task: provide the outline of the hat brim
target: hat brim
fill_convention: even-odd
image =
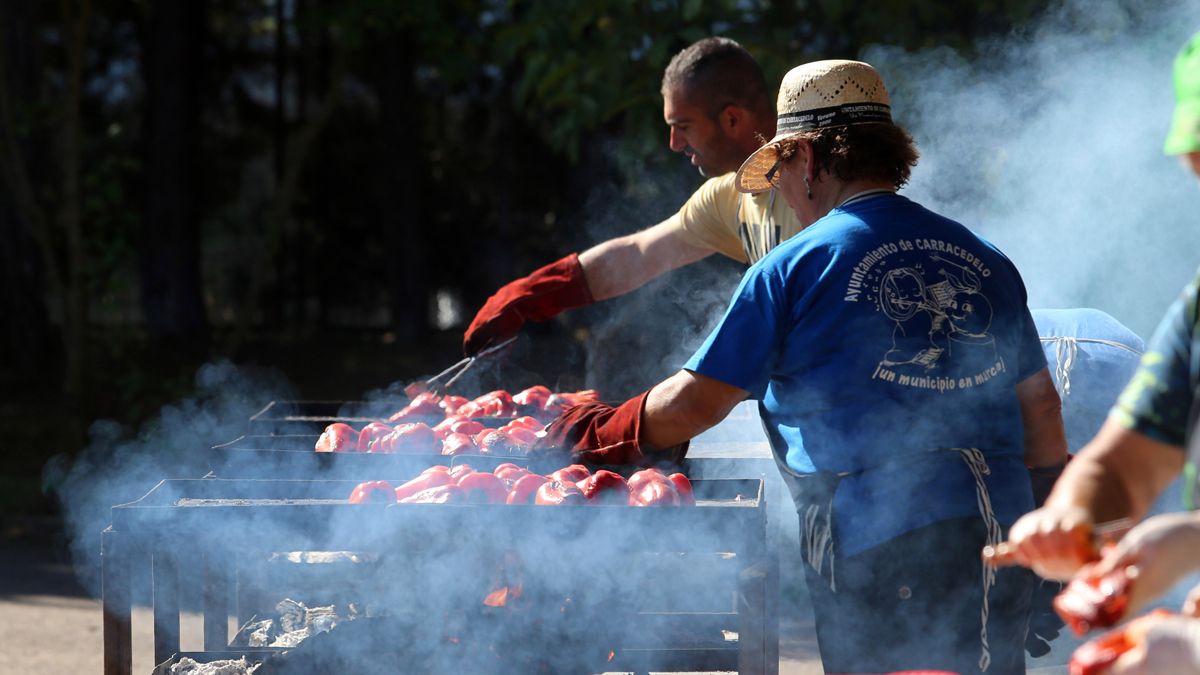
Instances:
[[[768,191],[774,187],[766,180],[766,174],[776,162],[778,153],[774,144],[783,139],[798,135],[796,132],[778,134],[748,157],[737,171],[735,182],[736,189],[744,193],[758,193]]]
[[[1164,152],[1169,155],[1185,154],[1200,151],[1200,100],[1189,100],[1177,103],[1173,114],[1171,127],[1164,144]]]

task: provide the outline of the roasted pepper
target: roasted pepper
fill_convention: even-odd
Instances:
[[[506,462],[494,467],[492,474],[503,480],[509,481],[513,481],[530,472],[528,470],[515,464]]]
[[[692,484],[686,475],[677,472],[669,475],[668,478],[674,486],[679,496],[680,504],[686,506],[695,506],[695,499]]]
[[[354,489],[349,497],[348,501],[353,504],[372,503],[394,503],[396,499],[394,488],[386,481],[381,480],[377,481],[369,481],[358,484]]]
[[[1170,611],[1160,608],[1146,615],[1133,620],[1121,627],[1107,632],[1087,642],[1075,649],[1069,661],[1069,675],[1096,675],[1112,664],[1123,654],[1137,647],[1144,641],[1147,630],[1157,621],[1172,615]]]
[[[587,504],[588,500],[576,484],[572,482],[563,482],[556,480],[552,480],[541,485],[536,492],[535,505]]]
[[[625,479],[618,474],[607,470],[600,470],[576,483],[590,504],[601,504],[628,505],[630,501],[630,494],[629,487]]]
[[[465,503],[467,494],[458,485],[443,485],[436,487],[432,487],[400,500],[400,503],[409,504],[415,504],[419,503],[436,504]]]
[[[451,433],[446,437],[442,443],[442,447],[441,454],[450,456],[466,454],[477,454],[478,450],[473,439],[469,435],[458,433]]]
[[[581,480],[586,479],[590,474],[589,470],[582,464],[573,464],[566,467],[560,468],[548,476],[553,480],[564,482],[576,483]]]
[[[356,448],[358,452],[367,452],[372,450],[372,444],[378,441],[392,432],[393,428],[389,425],[378,422],[372,422],[364,427],[359,433]]]
[[[359,435],[357,431],[347,424],[341,423],[334,423],[327,426],[319,438],[315,447],[315,452],[354,452],[357,448]]]
[[[1129,574],[1129,567],[1117,569],[1101,577],[1077,576],[1054,599],[1052,604],[1057,613],[1078,636],[1094,629],[1110,627],[1121,620],[1125,612],[1133,579]]]
[[[513,483],[507,495],[506,500],[506,504],[528,504],[533,503],[533,499],[539,488],[544,484],[548,483],[549,479],[544,476],[530,473],[519,477]]]
[[[450,474],[446,466],[439,466],[428,469],[419,476],[403,484],[395,489],[395,499],[401,501],[422,491],[430,488],[452,484],[455,480]]]
[[[676,506],[680,504],[680,498],[673,482],[658,469],[651,468],[639,471],[632,476],[629,481],[631,496],[631,504],[637,506]]]
[[[439,405],[439,396],[432,392],[423,392],[416,395],[406,406],[389,417],[387,421],[391,423],[403,422],[415,419],[434,417],[443,417],[445,413]]]
[[[404,423],[396,426],[393,431],[375,443],[372,452],[414,454],[435,454],[440,452],[441,444],[433,431],[426,423]]]
[[[464,491],[467,503],[487,503],[500,504],[505,503],[508,492],[508,488],[502,480],[491,473],[481,472],[471,472],[458,479],[456,485]]]

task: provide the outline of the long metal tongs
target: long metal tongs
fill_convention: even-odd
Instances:
[[[430,392],[441,394],[447,393],[452,385],[464,374],[480,361],[493,356],[516,341],[517,335],[482,350],[475,355],[462,359],[439,373],[423,381],[413,382],[404,388],[405,394],[412,398],[421,393]]]

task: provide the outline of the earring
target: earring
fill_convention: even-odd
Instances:
[[[806,187],[807,197],[809,200],[813,200],[813,194],[807,176],[803,176],[803,181]]]

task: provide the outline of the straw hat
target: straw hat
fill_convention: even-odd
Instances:
[[[1174,63],[1174,89],[1176,105],[1174,110],[1171,128],[1164,144],[1165,153],[1171,155],[1200,151],[1200,33],[1196,33],[1179,53]]]
[[[788,71],[781,84],[777,102],[777,135],[750,156],[739,169],[736,178],[736,187],[743,192],[761,192],[772,188],[764,176],[777,161],[775,142],[811,129],[869,123],[891,123],[890,100],[882,79],[876,70],[867,63],[848,60],[824,60],[805,64]]]

